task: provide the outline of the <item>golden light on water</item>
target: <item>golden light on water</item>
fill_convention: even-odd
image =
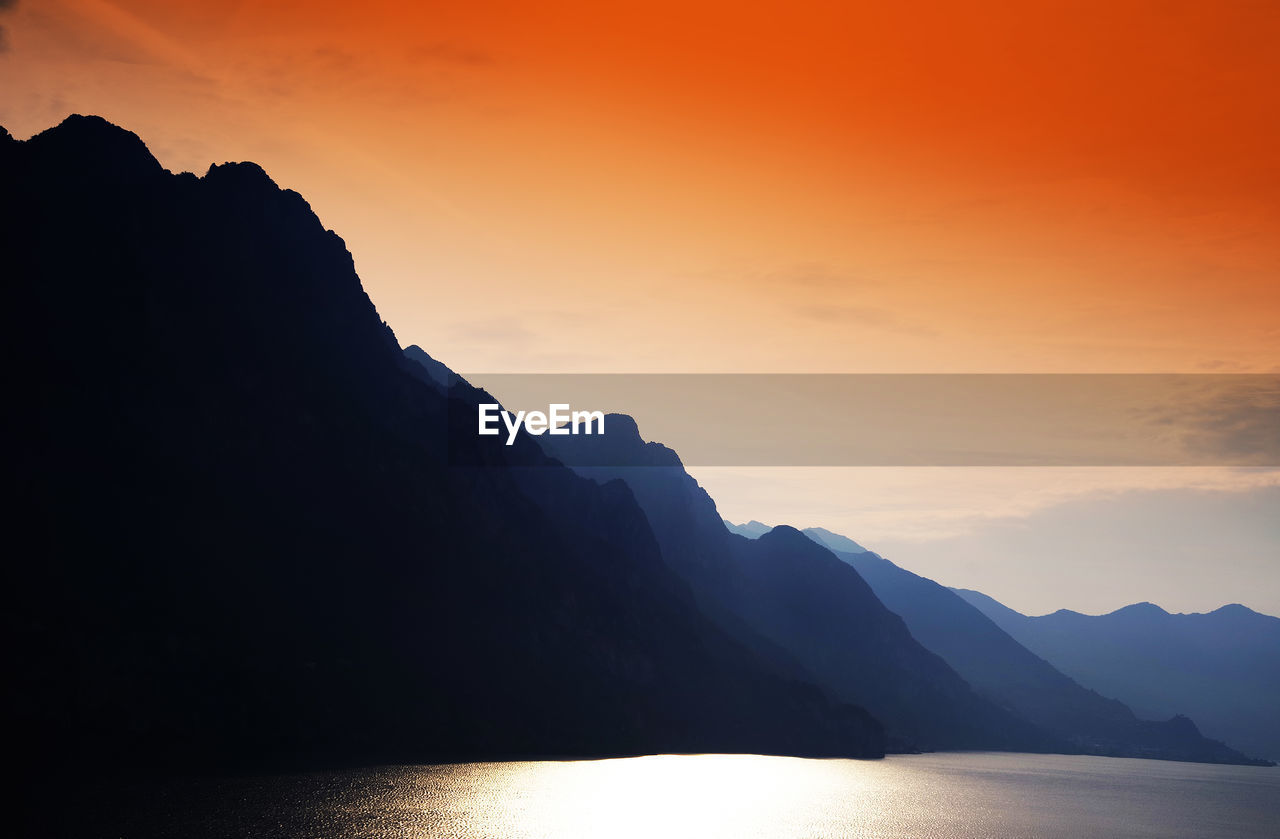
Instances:
[[[686,836],[749,836],[767,824],[788,834],[805,823],[813,813],[811,806],[816,796],[838,795],[850,803],[869,797],[867,787],[875,784],[871,773],[848,771],[833,774],[824,762],[738,755],[668,756],[561,764],[549,770],[536,764],[522,780],[541,793],[534,796],[535,822],[556,825],[559,836],[598,836],[603,825],[609,825],[612,835],[627,837]]]
[[[632,837],[796,835],[847,835],[849,824],[818,827],[813,820],[823,812],[814,802],[839,800],[841,813],[879,798],[877,786],[885,779],[870,763],[857,761],[824,761],[742,755],[661,755],[627,759],[473,765],[476,773],[463,772],[449,800],[454,806],[462,799],[472,825],[485,825],[478,835],[584,837]],[[446,817],[429,820],[443,828],[450,818]],[[433,811],[439,801],[426,805]]]
[[[1165,839],[1210,835],[1274,836],[1274,797],[1280,794],[1280,774],[1265,768],[1176,763],[1077,756],[986,753],[951,753],[892,757],[879,761],[821,760],[743,755],[672,755],[604,760],[482,763],[374,769],[340,775],[299,776],[271,781],[272,800],[292,802],[271,818],[308,824],[311,835],[331,837],[459,837],[674,838],[679,837],[784,837],[912,839],[972,839],[995,836],[1069,837],[1122,834]]]

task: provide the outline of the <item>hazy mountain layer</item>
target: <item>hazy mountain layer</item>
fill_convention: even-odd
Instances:
[[[901,568],[872,552],[835,552],[837,556],[857,570],[887,607],[903,618],[915,639],[945,660],[978,691],[1071,742],[1077,749],[1095,754],[1233,763],[1247,762],[1245,755],[1200,735],[1193,723],[1170,712],[1149,720],[1140,719],[1120,701],[1104,697],[1078,683],[1023,646],[978,609],[947,588]]]
[[[1090,616],[1066,610],[1035,618],[1023,615],[976,591],[956,590],[963,597],[1023,645],[1079,681],[1127,703],[1141,715],[1159,718],[1182,713],[1194,719],[1206,734],[1250,754],[1280,761],[1280,619],[1255,612],[1235,603],[1206,614],[1171,614],[1150,603],[1131,605],[1106,615]]]
[[[823,528],[816,527],[803,528],[802,533],[831,550],[856,553],[868,550],[847,537],[832,532]],[[773,527],[754,520],[740,525],[724,520],[724,524],[729,531],[752,539],[756,539],[770,531]]]

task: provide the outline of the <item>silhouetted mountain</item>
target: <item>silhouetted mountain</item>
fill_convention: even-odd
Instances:
[[[884,607],[856,571],[792,527],[775,527],[755,541],[729,532],[707,493],[685,471],[676,453],[660,444],[642,441],[634,420],[624,415],[607,415],[604,435],[542,437],[543,445],[579,472],[605,483],[619,478],[626,482],[645,511],[667,562],[689,583],[702,608],[743,643],[773,659],[784,672],[797,667],[839,698],[864,706],[884,722],[900,746],[1036,750],[1066,748],[1065,744],[975,693],[944,661],[918,644],[900,618]]]
[[[1246,764],[1249,759],[1222,744],[1202,737],[1190,722],[1182,718],[1158,722],[1141,720],[1120,701],[1106,698],[1072,680],[1019,643],[974,606],[949,589],[899,567],[873,552],[835,552],[836,556],[855,568],[885,606],[902,618],[916,641],[940,656],[979,692],[1065,739],[1084,752],[1093,754]]]
[[[755,539],[772,530],[772,526],[766,525],[756,520],[752,520],[744,524],[735,524],[725,519],[724,522],[726,528],[731,532],[748,538]]]
[[[1135,604],[1105,615],[1089,616],[1066,610],[1039,617],[1027,617],[976,591],[956,591],[1022,644],[1070,676],[1128,704],[1140,715],[1159,718],[1182,713],[1196,720],[1207,736],[1219,739],[1250,754],[1280,761],[1280,619],[1263,615],[1235,603],[1206,614],[1171,614],[1151,603]]]
[[[341,238],[323,227],[299,194],[278,188],[255,164],[214,165],[203,178],[164,171],[138,138],[97,118],[76,116],[24,143],[0,137],[0,174],[14,442],[14,485],[21,488],[5,571],[5,630],[16,650],[5,689],[11,760],[34,778],[41,760],[75,768],[75,759],[195,768],[219,763],[294,764],[483,755],[726,751],[873,756],[883,752],[883,730],[864,710],[832,704],[819,689],[771,676],[760,661],[698,612],[687,585],[666,567],[643,512],[623,483],[600,486],[548,461],[533,442],[510,447],[475,434],[474,389],[409,362],[365,294]]]

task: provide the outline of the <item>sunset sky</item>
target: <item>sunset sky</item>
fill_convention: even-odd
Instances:
[[[666,3],[335,2],[170,2],[166,0],[0,0],[0,124],[22,140],[75,112],[99,114],[139,134],[167,168],[203,173],[212,162],[256,160],[283,186],[298,190],[351,249],[366,289],[403,344],[415,343],[461,372],[1280,372],[1280,4],[1265,2]],[[1020,610],[1104,610],[1147,598],[1174,610],[1206,610],[1234,600],[1280,614],[1280,478],[1270,472],[989,470],[948,472],[696,470],[729,517],[831,527],[946,583],[983,589]],[[1022,571],[1058,558],[1071,515],[1093,525],[1131,581],[1102,591],[1078,574],[1048,581]],[[1162,515],[1214,535],[1216,571],[1143,593],[1169,556],[1172,529],[1155,524]],[[1134,516],[1085,515],[1090,504],[1131,505]],[[1010,521],[1043,537],[1008,538]]]

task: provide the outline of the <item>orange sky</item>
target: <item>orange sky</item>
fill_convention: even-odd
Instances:
[[[461,372],[1141,372],[1280,371],[1280,20],[1276,2],[1179,2],[747,3],[396,2],[95,0],[0,0],[0,123],[22,139],[75,112],[100,114],[140,134],[166,166],[203,173],[211,162],[251,159],[305,198],[351,248],[366,289],[403,344],[416,343]],[[1156,596],[1169,609],[1209,609],[1235,599],[1280,613],[1274,475],[1013,471],[1005,473],[826,470],[768,472],[697,471],[728,516],[822,526],[905,553],[913,570],[986,591],[1030,612],[1064,606],[1097,611]],[[1069,563],[1034,563],[1082,535],[1076,522],[1050,519],[1078,499],[1100,499],[1118,522],[1105,535],[1129,579],[1101,590]],[[1043,544],[1010,546],[985,522],[1017,520]],[[1215,535],[1213,576],[1201,572],[1204,553],[1177,528],[1194,520],[1196,532]],[[1181,549],[1187,571],[1158,593],[1150,580],[1170,578],[1161,558]],[[1206,501],[1203,522],[1186,511],[1211,496],[1254,523],[1247,528]],[[1180,486],[1179,504],[1158,504],[1167,527],[1143,511]]]
[[[324,221],[347,239],[370,294],[403,341],[420,343],[460,370],[990,371],[1275,369],[1280,363],[1280,100],[1280,7],[1270,3],[934,3],[917,5],[825,3],[498,3],[163,2],[159,0],[20,0],[4,16],[9,50],[0,59],[0,121],[21,138],[75,111],[101,113],[140,133],[169,167],[203,171],[211,162],[248,157],[309,199]]]

